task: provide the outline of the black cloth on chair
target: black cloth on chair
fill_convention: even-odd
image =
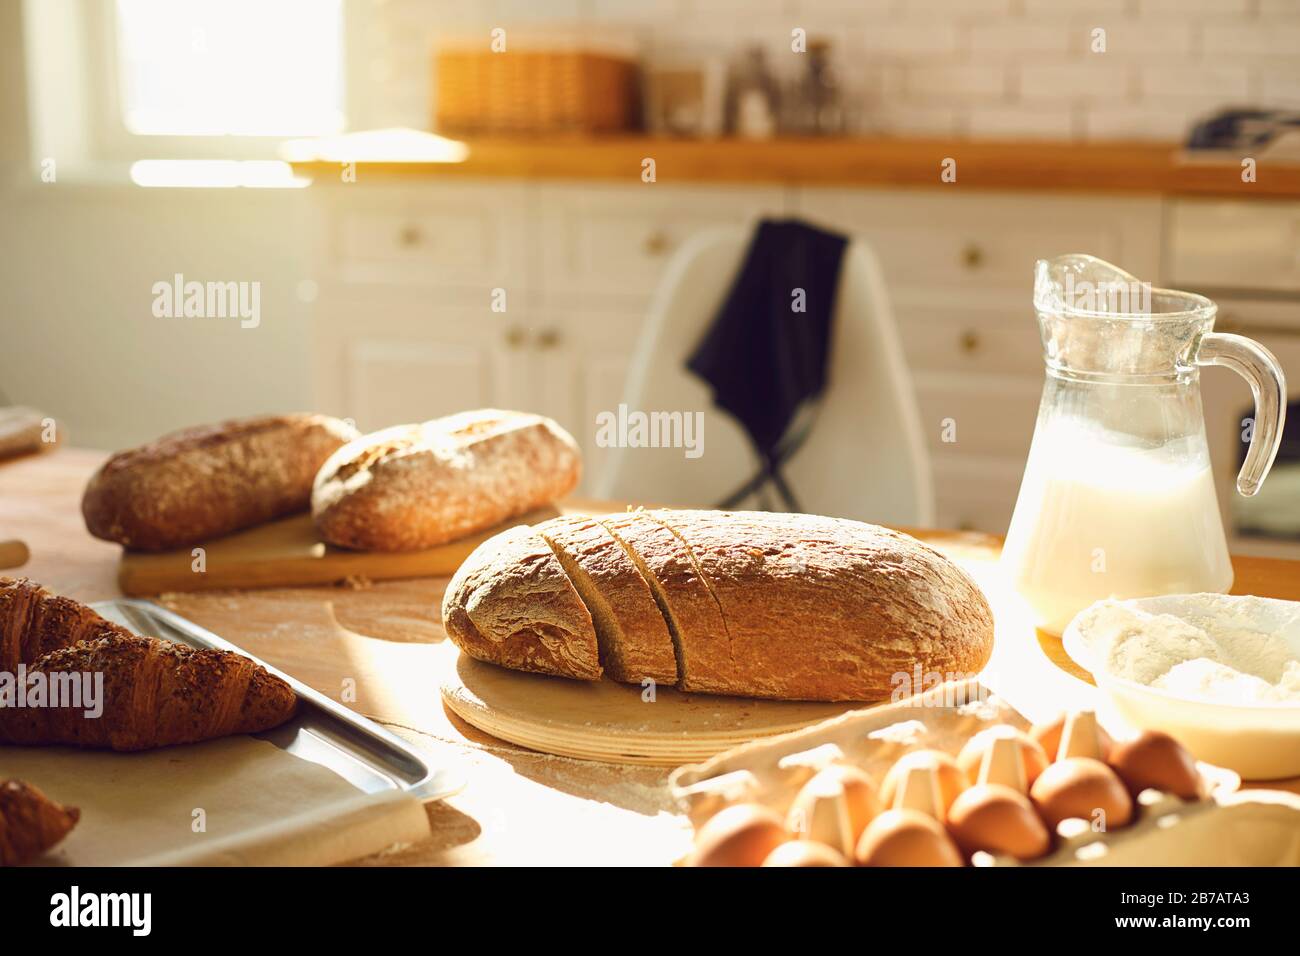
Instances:
[[[790,510],[800,510],[779,469],[807,438],[807,427],[791,435],[791,426],[801,409],[821,396],[826,386],[836,292],[847,238],[795,220],[764,220],[759,223],[734,283],[715,319],[687,361],[687,368],[711,387],[714,404],[732,415],[751,438],[762,470],[719,506],[730,507],[772,482]]]

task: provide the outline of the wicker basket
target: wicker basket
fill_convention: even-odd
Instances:
[[[435,128],[441,132],[461,134],[508,134],[570,132],[591,133],[627,130],[634,127],[637,107],[635,63],[629,59],[594,52],[529,50],[496,53],[479,49],[446,46],[438,51],[435,66]]]

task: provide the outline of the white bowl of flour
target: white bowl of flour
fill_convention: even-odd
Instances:
[[[1300,602],[1207,593],[1097,602],[1074,617],[1062,637],[1065,650],[1074,661],[1093,674],[1099,688],[1110,696],[1119,714],[1133,726],[1163,730],[1179,739],[1201,760],[1235,770],[1247,779],[1273,779],[1300,775]]]

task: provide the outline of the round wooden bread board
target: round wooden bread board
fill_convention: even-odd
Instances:
[[[776,701],[681,692],[670,686],[655,686],[652,702],[641,686],[608,680],[584,681],[519,672],[478,661],[457,652],[447,661],[441,679],[442,700],[460,718],[491,735],[534,750],[574,758],[608,762],[672,767],[701,761],[727,749],[755,739],[793,731],[865,705],[861,703]]]

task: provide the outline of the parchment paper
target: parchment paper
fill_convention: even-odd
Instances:
[[[62,748],[0,748],[0,779],[20,778],[36,786],[57,802],[81,808],[81,820],[71,835],[39,862],[57,865],[321,865],[340,862],[427,837],[430,831],[423,805],[400,790],[366,795],[329,769],[294,756],[265,741],[243,736],[132,754]]]

